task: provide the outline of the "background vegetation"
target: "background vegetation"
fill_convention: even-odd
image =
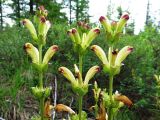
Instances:
[[[128,109],[127,107],[123,108],[118,116],[118,120],[156,120],[160,119],[160,104],[159,89],[158,84],[154,78],[154,74],[160,74],[160,64],[159,60],[160,56],[160,37],[159,28],[155,26],[150,21],[146,26],[143,32],[140,32],[139,35],[134,35],[133,32],[134,28],[133,24],[126,27],[126,36],[122,35],[121,40],[121,44],[116,47],[120,48],[126,45],[131,45],[134,47],[134,51],[127,59],[124,63],[124,65],[120,75],[118,75],[114,81],[114,93],[117,89],[121,93],[128,96],[135,103],[132,107]],[[30,87],[35,86],[37,79],[37,74],[34,70],[30,65],[31,61],[27,56],[23,49],[23,45],[29,40],[32,40],[28,33],[19,23],[19,19],[35,13],[30,3],[29,11],[22,9],[19,10],[24,10],[19,17],[17,12],[15,12],[10,16],[14,16],[15,20],[15,24],[11,27],[5,26],[1,23],[0,38],[0,100],[0,116],[8,120],[18,120],[29,119],[30,116],[38,111],[37,103],[35,101],[33,97],[30,93]],[[57,69],[61,66],[66,66],[69,68],[73,68],[73,64],[77,62],[77,57],[72,50],[72,44],[70,39],[65,32],[72,26],[76,27],[76,20],[84,20],[89,21],[89,16],[84,16],[86,11],[88,7],[81,4],[77,0],[73,1],[72,6],[70,6],[70,0],[66,0],[64,6],[56,2],[47,2],[42,1],[42,3],[37,2],[33,1],[33,6],[43,4],[48,7],[49,13],[51,13],[49,17],[53,23],[52,27],[49,32],[47,46],[54,44],[58,45],[60,49],[59,51],[51,61],[49,65],[49,70],[46,76],[45,84],[49,85],[54,87],[54,80],[56,75],[58,86],[58,96],[57,103],[63,103],[68,105],[73,101],[72,107],[76,111],[76,105],[75,98],[73,99],[73,94],[70,86],[66,80],[62,76],[58,74]],[[100,64],[98,59],[89,49],[84,62],[84,73],[93,65]],[[106,88],[108,85],[108,80],[103,72],[100,72],[91,82],[92,84],[96,80],[101,88]],[[92,91],[93,86],[91,85],[88,95],[85,97],[83,109],[87,111],[90,106],[94,104],[93,97],[89,94],[93,94]],[[108,51],[108,47],[105,41],[105,37],[103,31],[94,41],[93,44],[96,44]],[[63,8],[68,6],[71,10],[71,11],[76,13],[74,20],[72,18],[66,19],[66,14],[59,11]],[[12,6],[13,10],[17,11],[18,9],[16,2],[19,2],[13,0]],[[92,113],[88,112],[88,116],[92,117]],[[67,24],[72,22],[73,24],[70,26]],[[88,2],[84,0],[80,2]],[[21,7],[23,7],[21,3],[19,9]],[[53,91],[51,98],[53,98]],[[79,12],[83,10],[83,13]],[[57,10],[59,12],[54,12]],[[93,24],[90,26],[94,26]]]

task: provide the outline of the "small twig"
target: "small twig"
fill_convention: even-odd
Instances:
[[[54,106],[56,106],[57,96],[57,79],[55,75],[55,77],[54,90],[54,99],[53,97],[54,101]],[[52,116],[52,120],[56,119],[55,118],[55,111],[53,111]]]
[[[74,100],[73,96],[72,98],[69,106],[71,109],[72,104]],[[68,112],[68,116],[67,114],[68,118],[68,120],[70,120],[70,117]]]

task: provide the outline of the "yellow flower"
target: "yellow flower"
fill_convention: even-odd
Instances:
[[[58,46],[56,45],[52,45],[47,51],[44,56],[43,60],[43,64],[48,64],[49,61],[56,52],[57,50],[58,52]]]
[[[39,62],[39,52],[37,48],[35,47],[30,43],[26,43],[24,46],[24,48],[28,54],[31,58],[33,63],[34,63],[38,64]]]
[[[120,68],[122,64],[123,60],[125,60],[126,57],[133,51],[133,47],[131,46],[126,46],[123,48],[118,52],[118,50],[112,50],[112,49],[110,46],[108,53],[108,59],[105,53],[102,48],[97,45],[92,45],[91,48],[102,62],[103,64],[103,69],[104,71],[109,73],[110,74],[115,75],[119,73],[120,72]]]
[[[24,19],[23,21],[22,19],[22,23],[25,27],[26,25],[26,27],[29,31],[30,32],[33,39],[33,40],[37,41],[38,40],[37,33],[33,24],[29,19]]]

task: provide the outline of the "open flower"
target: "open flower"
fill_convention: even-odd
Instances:
[[[38,31],[39,43],[43,45],[46,43],[46,36],[50,27],[51,27],[51,23],[47,20],[46,19],[43,15],[42,17],[41,15],[40,20],[38,28]]]
[[[78,93],[80,95],[85,95],[87,93],[88,89],[88,84],[91,79],[96,73],[100,71],[100,67],[98,66],[94,66],[89,69],[85,77],[84,82],[83,80],[80,72],[77,66],[75,65],[74,64],[75,70],[75,77],[73,74],[68,68],[64,67],[60,67],[58,70],[65,78],[71,82],[73,91],[76,93]]]
[[[100,33],[100,29],[98,27],[91,29],[87,34],[85,33],[83,33],[81,37],[77,29],[73,28],[74,29],[71,29],[67,32],[73,42],[73,43],[76,48],[74,48],[78,51],[76,52],[84,52],[91,43],[93,40],[93,38],[94,40],[99,33]]]
[[[38,40],[37,33],[33,24],[29,19],[24,19],[23,21],[22,19],[22,24],[28,29],[33,39],[33,40],[37,41]]]
[[[31,58],[33,63],[38,64],[39,62],[39,52],[37,48],[35,47],[30,43],[26,43],[24,46],[25,51],[26,51]]]
[[[112,49],[110,46],[108,53],[108,59],[105,53],[102,48],[97,45],[93,45],[92,47],[91,45],[91,50],[93,50],[98,57],[102,62],[103,63],[103,67],[104,71],[109,73],[110,74],[115,75],[119,73],[120,72],[120,68],[122,65],[122,63],[129,54],[133,51],[133,47],[131,46],[126,46],[119,51],[117,50],[112,50]]]
[[[109,44],[113,44],[117,42],[119,39],[120,34],[123,30],[123,29],[125,26],[129,18],[129,15],[128,14],[124,14],[124,16],[123,14],[118,22],[114,21],[111,23],[107,17],[101,16],[99,19],[100,22],[104,28],[106,33],[106,37],[109,43]]]
[[[47,51],[44,56],[42,64],[43,63],[44,64],[48,64],[49,61],[52,57],[58,50],[58,46],[56,45],[52,45]]]

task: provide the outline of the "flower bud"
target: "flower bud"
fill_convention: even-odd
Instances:
[[[45,91],[44,97],[46,98],[50,95],[52,88],[51,87],[47,87],[45,88],[44,89],[44,93]]]
[[[44,9],[43,14],[46,18],[48,14],[48,12],[49,11],[45,10]]]
[[[99,20],[103,26],[106,31],[106,32],[111,33],[112,32],[111,25],[108,19],[109,18],[107,18],[103,16],[102,15],[99,19]]]
[[[47,98],[50,94],[51,90],[52,89],[48,87],[44,88],[32,87],[31,90],[32,88],[32,93],[33,93],[35,97],[39,99],[40,98]]]
[[[46,23],[45,25],[46,21],[46,19],[43,15],[42,17],[41,15],[39,24],[38,29],[39,35],[44,36],[46,27]]]
[[[75,76],[78,80],[79,84],[82,85],[82,76],[76,64],[74,64],[75,70]]]
[[[38,7],[39,13],[39,15],[42,15],[46,17],[48,15],[48,11],[43,7],[45,6],[40,6]]]
[[[93,92],[94,94],[95,101],[98,102],[99,97],[101,90],[101,88],[98,88],[97,82],[95,80]]]
[[[44,11],[45,9],[43,5],[42,5],[38,7],[39,12],[40,11]]]
[[[90,68],[87,73],[85,77],[84,84],[84,85],[88,85],[89,80],[98,72],[100,71],[100,67],[98,66],[94,66]]]
[[[37,98],[41,98],[42,96],[42,95],[39,88],[37,87],[31,87],[32,92],[35,97]]]
[[[133,47],[129,46],[126,46],[122,48],[119,52],[116,58],[115,63],[116,66],[121,66],[122,61],[133,51]]]
[[[70,37],[73,43],[75,43],[75,39],[73,33],[72,34],[72,29],[71,29],[67,31],[67,33]]]
[[[46,19],[44,16],[41,16],[39,26],[38,28],[39,32],[40,42],[41,44],[45,44],[46,40],[45,42],[46,39],[46,36],[50,27],[51,27],[51,23],[47,20]]]
[[[119,50],[115,50],[113,51],[112,52],[112,56],[111,65],[115,66],[113,65],[115,65],[115,61],[117,57],[118,51]]]
[[[49,28],[50,30],[51,25],[50,21],[47,20],[46,23],[45,36],[47,35]]]
[[[60,67],[58,70],[63,76],[69,80],[72,84],[76,84],[76,81],[74,76],[70,70],[68,68],[64,67]]]
[[[38,40],[37,33],[34,26],[30,20],[28,19],[24,19],[22,22],[24,26],[26,26],[29,31],[30,31],[32,37],[36,42]]]
[[[112,21],[111,25],[113,32],[115,30],[117,26],[117,22],[116,21]]]
[[[78,31],[76,30],[78,29],[73,28],[72,31],[73,37],[74,35],[74,39],[76,43],[76,44],[80,44],[81,43],[81,39]]]
[[[92,49],[98,57],[102,62],[104,64],[108,64],[108,61],[105,53],[102,48],[97,45],[92,45],[91,47],[91,51]]]
[[[97,26],[96,28],[91,29],[87,35],[85,41],[84,40],[84,45],[82,46],[88,47],[93,40],[94,39],[100,34],[100,30]]]
[[[82,21],[78,21],[77,24],[79,27],[82,27],[84,23]]]
[[[35,47],[30,43],[26,43],[24,46],[24,48],[28,54],[31,58],[33,63],[34,63],[38,64],[39,62],[39,52],[37,48]]]
[[[126,15],[122,15],[118,23],[117,24],[116,33],[118,33],[122,32],[123,29],[126,24],[127,20],[128,22],[129,16],[128,14],[124,14]]]
[[[44,58],[43,59],[43,64],[48,64],[49,61],[52,57],[58,50],[58,46],[56,45],[52,45],[47,51],[45,54]]]

